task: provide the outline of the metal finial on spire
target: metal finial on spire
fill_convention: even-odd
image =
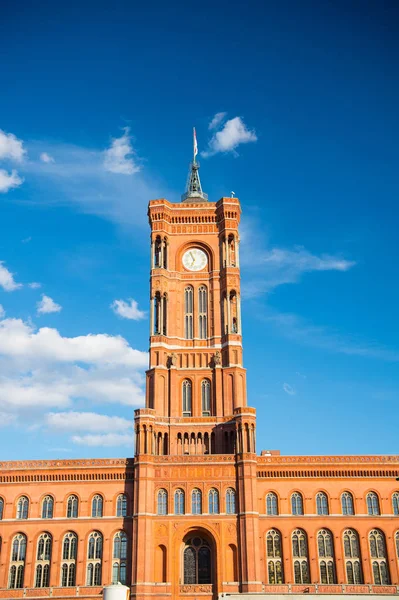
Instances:
[[[195,128],[193,130],[193,160],[190,166],[190,170],[189,175],[187,180],[186,191],[181,198],[183,202],[187,201],[194,202],[204,202],[208,201],[208,195],[203,192],[202,189],[198,170],[200,166],[196,159],[198,152],[196,133]]]

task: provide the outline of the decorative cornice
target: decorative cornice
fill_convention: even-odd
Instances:
[[[258,465],[261,466],[268,464],[281,465],[289,465],[293,464],[303,466],[316,463],[329,466],[337,464],[360,464],[364,465],[365,463],[378,464],[389,464],[396,463],[399,465],[399,455],[362,455],[345,455],[341,456],[339,455],[331,456],[327,455],[325,456],[261,456],[257,458]]]
[[[109,459],[81,459],[49,460],[17,461],[6,461],[0,462],[0,469],[8,470],[47,469],[85,469],[110,468],[121,467],[126,468],[133,467],[134,463],[134,458],[111,458]]]

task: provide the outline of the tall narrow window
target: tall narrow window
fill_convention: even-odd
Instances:
[[[211,384],[208,379],[204,379],[201,384],[202,409],[202,416],[211,416]]]
[[[52,547],[52,539],[49,533],[44,533],[39,536],[37,547],[36,565],[35,576],[35,587],[39,588],[44,587],[49,587],[50,575],[50,570]]]
[[[42,518],[45,519],[49,519],[53,518],[53,513],[54,501],[52,496],[47,496],[43,499],[42,508]]]
[[[328,500],[327,495],[323,492],[319,492],[316,497],[316,506],[317,514],[320,515],[328,515],[329,513]]]
[[[17,511],[16,518],[19,519],[27,519],[28,517],[29,505],[29,501],[27,497],[25,496],[21,496],[18,501],[17,506]]]
[[[392,496],[392,502],[393,514],[395,515],[399,515],[399,492],[395,492]]]
[[[202,514],[202,495],[200,490],[196,488],[192,491],[192,498],[191,496],[192,504],[192,514],[199,515],[197,514]]]
[[[115,534],[113,544],[113,554],[112,577],[112,583],[115,584],[120,583],[126,585],[127,559],[127,536],[125,532],[121,531]]]
[[[266,540],[267,560],[267,564],[268,580],[269,584],[282,584],[284,580],[283,572],[282,553],[281,533],[273,529],[267,532]]]
[[[12,544],[10,566],[9,575],[8,588],[12,589],[19,588],[23,588],[24,578],[24,573],[26,554],[26,546],[27,542],[25,534],[17,534],[14,538]]]
[[[153,300],[153,335],[161,335],[161,329],[162,325],[161,324],[162,320],[161,317],[162,309],[161,296],[160,292],[156,292],[155,296]]]
[[[319,531],[317,539],[318,543],[318,552],[320,576],[320,582],[323,584],[336,584],[336,576],[333,543],[333,537],[330,531],[326,530]]]
[[[174,513],[177,515],[184,515],[185,513],[185,495],[183,490],[178,488],[175,492],[174,497]]]
[[[77,548],[77,543],[78,539],[75,533],[69,532],[64,536],[62,550],[61,579],[61,587],[73,587],[76,583],[76,570]]]
[[[228,488],[226,492],[226,513],[229,514],[235,514],[236,512],[236,493],[234,489],[230,488]]]
[[[103,499],[101,495],[97,494],[93,497],[92,502],[92,507],[91,516],[97,518],[102,517],[103,515]]]
[[[161,237],[157,236],[154,243],[154,267],[159,269],[162,265],[162,244]]]
[[[360,548],[358,535],[356,531],[352,529],[349,529],[344,531],[343,537],[345,564],[346,575],[348,584],[359,584],[363,583],[363,578],[361,565]]]
[[[68,497],[67,506],[67,518],[77,518],[78,516],[78,500],[77,496],[73,495],[72,495]]]
[[[185,288],[184,297],[184,305],[185,317],[184,315],[185,323],[185,339],[193,339],[193,287],[189,286]]]
[[[239,329],[238,318],[238,311],[237,294],[235,290],[231,291],[229,296],[230,308],[230,321],[231,319],[230,328],[230,332],[234,334],[238,333]]]
[[[192,386],[190,380],[187,379],[182,382],[182,409],[183,417],[190,417],[192,414]]]
[[[219,514],[219,495],[218,491],[214,488],[213,488],[209,490],[208,499],[208,510],[209,514]]]
[[[370,557],[372,561],[372,568],[374,584],[377,585],[388,585],[390,582],[387,560],[385,537],[383,533],[379,530],[376,529],[371,531],[369,535]]]
[[[157,498],[157,514],[160,515],[167,515],[168,513],[168,495],[166,490],[165,489],[161,489],[158,493]]]
[[[344,492],[341,496],[341,500],[342,514],[345,515],[354,515],[354,506],[353,497],[351,493],[349,492]]]
[[[397,531],[395,535],[395,542],[397,558],[399,559],[399,531]]]
[[[198,294],[198,313],[199,335],[199,339],[207,339],[207,288],[203,285],[199,287]]]
[[[162,298],[162,333],[165,337],[167,334],[167,295],[165,292]]]
[[[0,520],[4,519],[3,518],[4,502],[3,498],[0,497]]]
[[[303,499],[301,494],[297,492],[294,492],[291,496],[291,504],[292,514],[295,515],[302,515],[304,514],[303,509]]]
[[[367,494],[367,509],[368,515],[379,515],[380,513],[379,500],[377,495],[375,492],[371,492]]]
[[[306,533],[300,529],[296,529],[292,535],[292,548],[294,572],[295,583],[300,584],[305,584],[310,583],[309,567],[308,560],[308,546]]]
[[[271,492],[267,494],[266,499],[266,514],[269,515],[278,515],[278,503],[276,494],[272,492]]]
[[[86,579],[86,585],[91,586],[97,586],[101,585],[102,557],[102,548],[103,544],[102,535],[98,532],[94,532],[89,536],[88,549],[88,557]]]
[[[116,516],[119,517],[126,517],[127,515],[127,498],[125,494],[120,494],[117,499]]]

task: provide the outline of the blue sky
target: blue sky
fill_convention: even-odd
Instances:
[[[242,280],[245,365],[248,370],[248,401],[258,413],[257,449],[280,449],[283,454],[393,453],[397,451],[399,370],[398,281],[399,156],[398,5],[393,2],[249,2],[243,5],[220,2],[183,3],[73,2],[21,4],[3,9],[0,38],[2,60],[0,86],[0,419],[3,459],[131,456],[133,452],[132,418],[134,408],[142,405],[148,341],[148,230],[146,208],[149,198],[164,197],[177,202],[184,189],[191,152],[191,127],[197,126],[203,187],[213,201],[234,190],[242,204]]]

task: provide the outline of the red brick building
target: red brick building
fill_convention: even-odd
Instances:
[[[276,451],[255,453],[256,411],[247,404],[245,370],[242,355],[239,243],[240,204],[235,196],[210,203],[202,191],[195,159],[187,192],[178,205],[163,199],[150,201],[148,214],[151,230],[151,307],[150,362],[147,374],[146,407],[135,411],[135,458],[126,459],[1,462],[0,487],[0,598],[31,598],[100,597],[103,585],[119,581],[131,587],[131,598],[156,600],[181,598],[210,600],[224,593],[247,598],[249,594],[280,596],[290,594],[363,594],[385,596],[399,593],[399,456],[282,456]]]

